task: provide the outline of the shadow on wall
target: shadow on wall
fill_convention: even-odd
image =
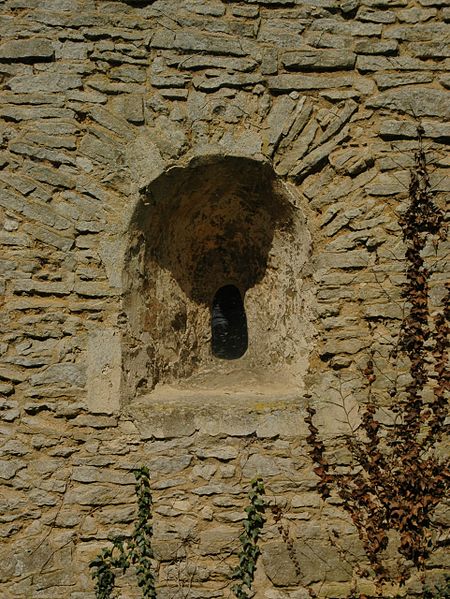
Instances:
[[[239,365],[248,368],[266,368],[267,352],[260,340],[277,321],[270,309],[275,309],[274,299],[283,294],[281,280],[277,280],[281,263],[291,262],[287,255],[298,237],[293,207],[286,189],[276,178],[270,165],[242,158],[222,158],[170,169],[147,187],[132,221],[124,277],[124,308],[127,324],[124,353],[124,388],[138,394],[150,391],[159,383],[172,383],[183,380],[204,369],[223,368],[220,358],[229,358],[212,349],[211,338],[213,305],[217,306],[218,289],[234,289],[241,298],[243,313],[238,318],[248,321],[248,349],[236,350],[232,358],[240,358]]]

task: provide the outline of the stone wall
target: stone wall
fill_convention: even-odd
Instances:
[[[283,507],[302,569],[299,577],[273,523],[266,525],[256,584],[258,597],[304,599],[312,588],[321,598],[347,597],[367,563],[355,528],[336,497],[320,500],[306,440],[305,407],[313,400],[321,433],[331,442],[349,427],[344,417],[365,398],[361,370],[371,349],[377,353],[378,392],[390,385],[388,354],[402,319],[403,244],[397,216],[404,207],[420,119],[432,168],[431,182],[439,200],[449,188],[444,150],[449,137],[448,23],[450,16],[445,0],[171,0],[140,1],[72,0],[0,0],[1,146],[0,153],[1,431],[0,590],[2,599],[91,599],[94,595],[88,564],[111,535],[130,530],[135,507],[132,467],[149,465],[155,502],[155,548],[159,561],[160,597],[228,597],[249,480],[261,474],[271,501]],[[204,233],[205,244],[235,238],[234,280],[245,288],[251,358],[224,365],[208,355],[209,307],[193,293],[188,271],[201,263],[189,237],[172,256],[163,232],[170,232],[175,246],[184,232],[177,219],[199,226],[214,214],[204,196],[222,202],[214,234]],[[437,255],[430,246],[432,310],[442,303],[447,245],[442,242]],[[248,238],[263,231],[248,280],[240,279]],[[438,549],[428,563],[431,578],[445,567],[444,549]],[[192,192],[181,201],[170,186],[181,178]],[[264,226],[233,218],[245,199],[249,216]],[[131,577],[123,581],[122,598],[138,597]],[[288,211],[295,226],[289,229],[274,208]],[[448,525],[448,511],[439,506],[435,523]],[[374,595],[373,584],[362,577],[358,591]],[[173,275],[183,251],[188,252],[182,276]],[[420,595],[420,584],[412,578],[406,592]],[[166,250],[161,251],[153,236],[162,232]],[[211,260],[202,271],[216,273],[218,261]],[[347,457],[336,449],[333,459],[345,466]],[[250,169],[244,186],[238,161]],[[164,198],[186,209],[168,211]],[[273,363],[281,376],[263,376]],[[171,331],[183,336],[171,348]],[[268,181],[264,193],[256,185]]]

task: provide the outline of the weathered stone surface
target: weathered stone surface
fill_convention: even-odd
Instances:
[[[0,62],[10,62],[28,62],[51,61],[54,57],[54,49],[52,44],[48,39],[40,38],[31,38],[33,39],[11,40],[0,45]]]
[[[325,77],[320,77],[301,75],[291,75],[286,74],[267,78],[268,82],[269,88],[275,92],[287,92],[295,90],[308,90],[323,89],[337,87],[350,87],[354,82],[353,76],[347,75],[336,75]]]
[[[380,135],[386,139],[403,138],[417,139],[417,124],[413,122],[398,120],[384,120],[380,127]],[[421,124],[424,130],[424,136],[427,137],[445,140],[450,138],[450,125],[447,123],[438,124],[425,121]]]
[[[450,102],[447,93],[436,89],[418,88],[413,88],[403,89],[378,95],[368,101],[367,106],[377,108],[385,108],[398,111],[409,114],[416,117],[433,116],[444,118],[449,118],[450,114]]]
[[[155,33],[151,40],[151,48],[179,49],[185,51],[238,56],[245,56],[246,53],[241,44],[235,39],[223,38],[209,34],[197,32],[188,33],[186,32],[179,32],[175,33],[165,30],[160,30]]]
[[[54,384],[66,386],[84,387],[86,380],[84,367],[76,364],[67,363],[55,364],[57,365],[50,366],[41,372],[32,376],[30,380],[32,385],[43,385]]]
[[[427,62],[407,56],[402,57],[370,56],[358,56],[356,66],[358,70],[362,72],[383,71],[387,70],[391,71],[396,70],[400,71],[433,70],[441,70],[445,67],[438,62],[434,63]]]
[[[397,53],[399,46],[398,42],[395,40],[386,40],[376,41],[369,39],[371,40],[365,40],[357,41],[355,45],[355,52],[358,54],[377,55],[375,54],[386,55],[393,55]]]
[[[57,92],[66,91],[70,89],[79,88],[82,86],[82,80],[80,76],[75,74],[57,73],[41,73],[29,76],[18,76],[9,80],[8,85],[13,92],[20,93],[53,92]]]
[[[409,85],[433,82],[433,75],[430,73],[417,72],[415,73],[376,74],[374,78],[380,90],[388,89],[392,87],[396,87],[404,85]]]
[[[405,247],[397,215],[404,212],[420,122],[427,154],[433,161],[430,183],[440,203],[450,188],[444,144],[448,143],[448,49],[445,44],[450,12],[443,0],[253,0],[135,0],[100,2],[85,0],[3,0],[0,27],[0,77],[3,87],[0,103],[0,334],[0,479],[1,594],[7,599],[86,599],[95,593],[88,565],[114,535],[129,535],[136,515],[133,468],[149,466],[154,508],[154,542],[161,599],[177,596],[207,599],[229,593],[252,478],[262,474],[270,502],[280,506],[299,564],[298,572],[272,518],[264,526],[254,590],[263,599],[306,599],[312,591],[325,599],[361,594],[375,597],[370,567],[344,502],[333,493],[326,501],[317,493],[318,475],[313,470],[306,408],[314,403],[327,457],[346,474],[352,458],[340,445],[344,434],[361,424],[358,407],[367,400],[363,370],[372,349],[377,359],[377,378],[372,388],[383,407],[375,416],[385,424],[391,418],[389,386],[380,373],[406,387],[408,365],[398,358],[399,373],[388,358],[405,314],[403,297]],[[211,305],[218,289],[230,283],[239,287],[247,317],[248,349],[238,360],[223,360],[212,353]],[[430,315],[441,310],[445,296],[447,245],[429,243],[421,254],[430,271]],[[430,580],[449,565],[440,549],[428,558]],[[120,595],[135,596],[135,576],[118,577]],[[440,536],[448,525],[444,506],[437,507],[433,524]],[[423,586],[414,578],[401,592],[419,597]],[[433,398],[434,378],[423,394],[427,401]],[[444,462],[445,447],[438,445],[435,453]]]
[[[287,52],[282,55],[281,62],[288,70],[301,71],[311,71],[344,70],[353,69],[356,59],[356,55],[349,50],[341,50],[329,49],[317,50],[309,49],[292,52]]]

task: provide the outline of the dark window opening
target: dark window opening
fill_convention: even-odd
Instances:
[[[238,359],[244,355],[248,346],[248,339],[247,322],[245,310],[240,292],[234,285],[227,285],[220,288],[215,294],[212,305],[212,318],[211,322],[212,334],[212,352],[215,357],[229,360]]]

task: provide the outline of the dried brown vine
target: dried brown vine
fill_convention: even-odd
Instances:
[[[373,356],[368,361],[363,373],[366,379],[368,398],[362,413],[361,436],[352,435],[347,438],[347,445],[358,467],[349,474],[338,473],[327,461],[324,444],[314,423],[315,409],[309,406],[306,421],[309,427],[310,454],[316,465],[314,472],[319,476],[318,490],[324,499],[336,490],[350,514],[362,540],[368,557],[379,581],[385,580],[387,575],[382,562],[382,552],[388,545],[390,531],[397,531],[399,538],[398,552],[418,568],[422,567],[432,548],[432,511],[448,492],[450,473],[436,457],[433,449],[442,438],[447,410],[446,396],[450,387],[448,363],[448,342],[450,307],[450,291],[448,287],[442,310],[432,316],[429,311],[429,286],[431,274],[424,257],[424,250],[430,242],[437,244],[447,236],[443,213],[434,202],[422,139],[423,129],[418,127],[418,146],[410,178],[408,207],[399,220],[406,248],[406,282],[401,292],[408,307],[400,329],[396,353],[401,353],[409,359],[410,380],[402,396],[395,388],[388,393],[397,418],[390,431],[375,418],[377,408],[372,393],[372,386],[376,379]],[[399,568],[398,580],[403,583],[407,573]],[[431,385],[433,389],[432,400],[428,399],[425,390]]]

